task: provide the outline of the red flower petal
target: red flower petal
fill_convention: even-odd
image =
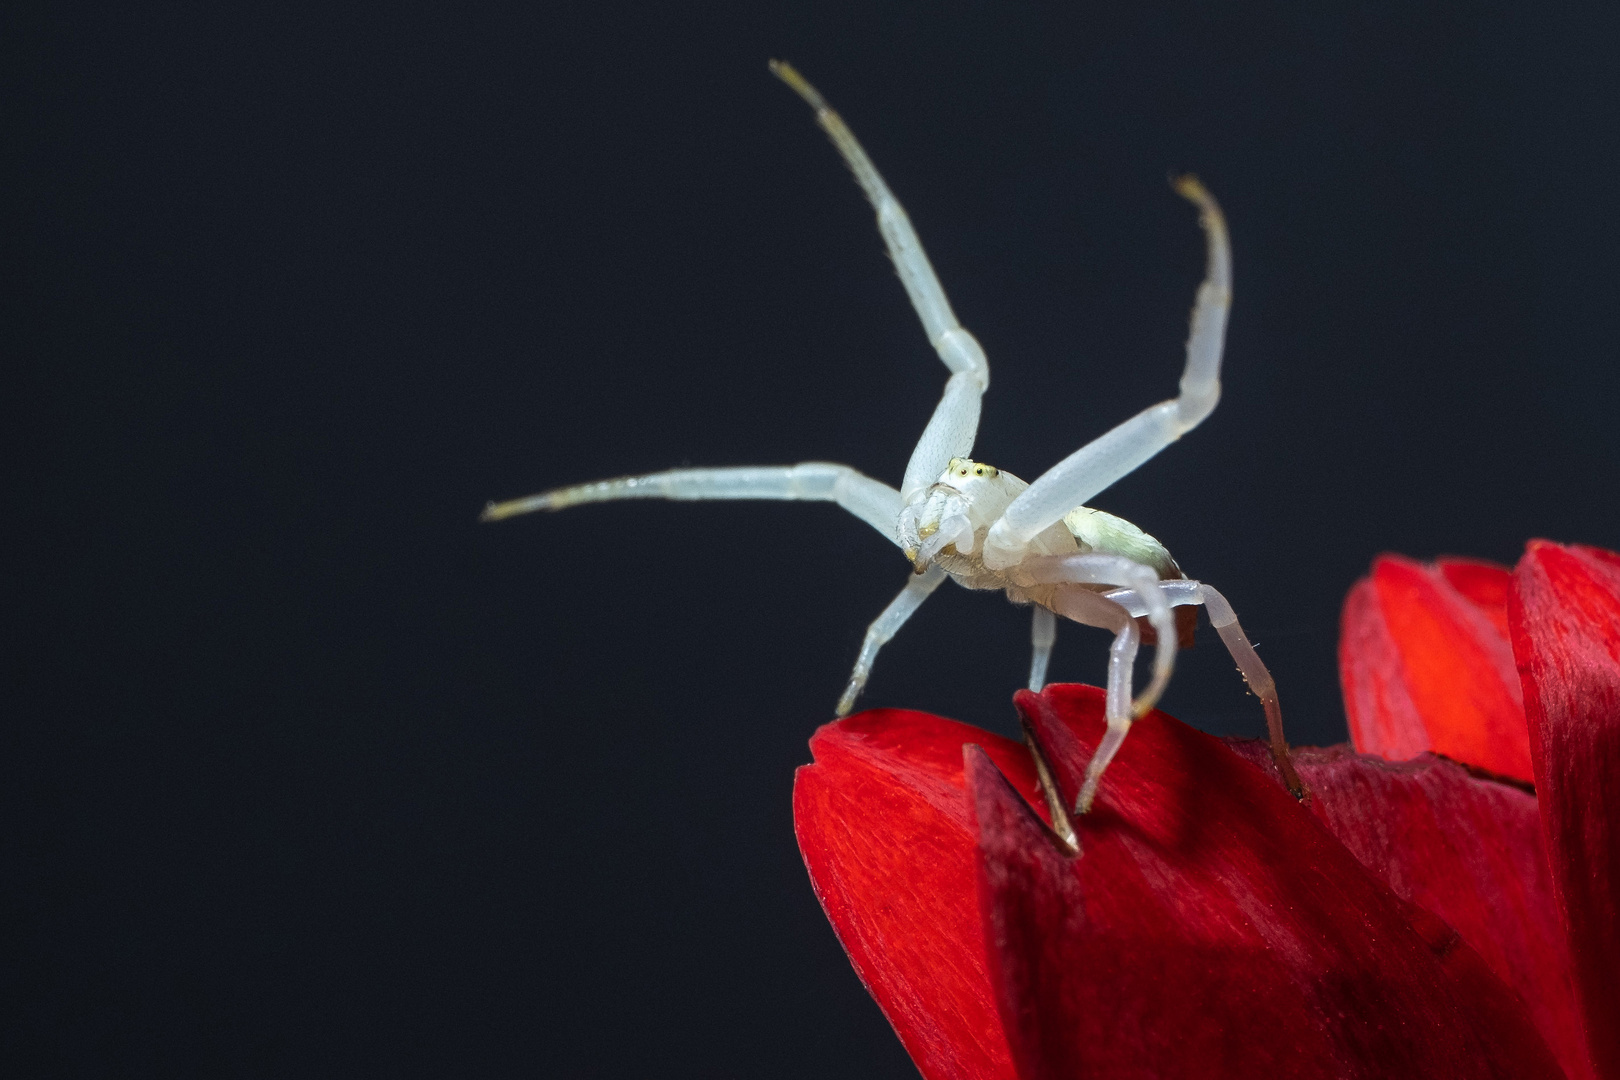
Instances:
[[[817,895],[857,972],[926,1079],[1016,1077],[986,973],[981,921],[975,895],[975,828],[964,785],[962,744],[978,742],[1026,797],[1036,796],[1031,758],[1021,745],[969,726],[921,713],[876,709],[821,728],[810,741],[816,764],[798,769],[794,789],[795,832]]]
[[[1523,680],[1542,823],[1557,899],[1565,921],[1592,1062],[1599,1076],[1620,1079],[1620,557],[1593,549],[1532,542],[1516,571],[1509,612],[1512,637]]]
[[[1078,822],[1087,853],[1077,861],[1057,853],[1029,803],[1036,795],[1028,756],[1018,745],[965,726],[915,713],[881,712],[827,726],[812,741],[818,762],[799,771],[795,792],[796,829],[818,894],[852,960],[926,1077],[1011,1077],[1015,1055],[1023,1076],[1344,1076],[1551,1077],[1562,1075],[1516,999],[1449,927],[1392,894],[1286,794],[1215,741],[1157,713],[1139,721],[1105,779],[1097,811]],[[1019,698],[1037,723],[1069,797],[1101,728],[1102,692],[1061,686]],[[977,806],[969,802],[960,746],[982,745],[994,769],[973,754]],[[987,968],[986,939],[999,943]]]
[[[1348,747],[1296,751],[1293,761],[1311,793],[1310,808],[1363,864],[1404,899],[1419,905],[1455,928],[1502,980],[1518,993],[1535,1024],[1571,1079],[1591,1077],[1570,972],[1569,954],[1543,848],[1536,797],[1506,785],[1469,776],[1461,767],[1428,755],[1414,762],[1389,763],[1353,754]],[[1270,766],[1264,743],[1234,740],[1233,748],[1259,765]]]
[[[1401,761],[1429,749],[1496,774],[1529,781],[1532,771],[1520,688],[1500,606],[1509,572],[1483,563],[1452,560],[1428,567],[1397,556],[1381,556],[1374,564],[1372,576],[1355,585],[1347,601],[1342,622],[1340,668],[1352,738],[1359,751]]]
[[[1085,856],[1067,859],[1049,842],[1036,817],[984,760],[970,762],[981,833],[981,901],[991,942],[1001,948],[991,966],[1015,1058],[1025,1078],[1079,1075],[1250,1077],[1555,1077],[1563,1075],[1515,996],[1448,925],[1396,896],[1276,784],[1214,739],[1156,712],[1137,723],[1104,780],[1095,811],[1078,822]],[[1103,728],[1103,692],[1087,687],[1057,686],[1040,695],[1017,695],[1070,798]]]
[[[1450,557],[1437,559],[1434,565],[1456,591],[1479,608],[1493,624],[1505,641],[1508,637],[1507,606],[1513,575],[1508,569],[1498,564],[1484,561]]]
[[[1339,652],[1341,681],[1350,736],[1359,751],[1401,761],[1413,757],[1430,749],[1429,734],[1407,688],[1400,651],[1385,620],[1374,583],[1370,577],[1358,581],[1348,594],[1342,616]]]

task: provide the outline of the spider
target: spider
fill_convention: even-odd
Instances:
[[[1127,521],[1083,505],[1201,422],[1214,409],[1220,394],[1219,371],[1231,294],[1230,250],[1225,221],[1215,200],[1192,175],[1173,180],[1174,189],[1198,208],[1207,244],[1207,270],[1196,297],[1179,395],[1135,415],[1071,454],[1031,483],[970,457],[990,373],[984,350],[956,318],[908,217],[848,127],[814,87],[787,63],[771,61],[770,70],[809,104],[876,211],[879,231],[929,340],[950,372],[943,395],[911,455],[899,491],[844,465],[818,462],[772,467],[686,468],[570,486],[487,506],[480,520],[494,521],[529,512],[621,499],[726,500],[831,500],[872,526],[903,550],[915,574],[871,625],[835,714],[847,716],[865,687],[880,649],[948,576],[967,589],[1003,590],[1013,602],[1033,606],[1031,690],[1042,689],[1059,617],[1112,631],[1105,706],[1106,732],[1089,763],[1074,812],[1089,811],[1106,767],[1119,750],[1132,722],[1152,709],[1169,682],[1178,644],[1190,644],[1194,605],[1202,605],[1266,714],[1273,757],[1292,792],[1304,792],[1288,758],[1275,685],[1223,596],[1212,587],[1185,577],[1163,544]],[[1144,640],[1155,645],[1152,675],[1142,693],[1132,698],[1134,658]],[[1056,822],[1055,788],[1043,777]]]

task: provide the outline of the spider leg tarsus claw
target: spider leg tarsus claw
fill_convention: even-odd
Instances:
[[[792,89],[814,109],[820,112],[828,109],[828,105],[820,93],[788,62],[773,59],[768,62],[769,71]]]
[[[849,715],[853,710],[855,704],[864,688],[864,681],[853,677],[847,685],[835,708],[835,716],[840,719]]]
[[[556,509],[548,493],[496,503],[492,501],[488,502],[479,517],[479,521],[486,523],[499,521],[535,511]]]
[[[1051,820],[1051,830],[1061,847],[1071,856],[1079,856],[1082,852],[1079,839],[1049,764],[1031,723],[1020,708],[1019,718],[1026,746],[1031,754],[1035,767],[1038,787],[1045,801]]]

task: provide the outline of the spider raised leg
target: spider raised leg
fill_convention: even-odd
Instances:
[[[684,469],[579,484],[505,502],[487,504],[480,520],[491,522],[539,510],[558,510],[586,503],[651,498],[685,501],[716,500],[791,500],[835,502],[895,542],[895,525],[900,505],[899,492],[842,464],[810,462],[792,466],[769,466]]]
[[[791,65],[772,60],[769,69],[813,107],[817,121],[834,143],[875,210],[878,226],[897,272],[932,345],[951,374],[942,398],[910,458],[901,487],[901,498],[907,502],[935,481],[950,460],[970,454],[976,436],[982,396],[989,386],[989,363],[977,340],[958,323],[944,291],[905,212],[842,119]]]
[[[998,569],[1013,565],[1023,557],[1034,538],[1106,488],[1127,475],[1206,418],[1220,399],[1219,371],[1231,296],[1231,255],[1225,220],[1216,202],[1194,177],[1184,176],[1174,181],[1177,192],[1199,207],[1208,245],[1206,277],[1198,290],[1187,347],[1187,358],[1177,397],[1150,407],[1074,452],[1031,483],[992,526],[985,541],[985,564]]]
[[[1059,616],[1113,633],[1107,684],[1107,731],[1089,765],[1076,810],[1089,810],[1103,774],[1134,720],[1152,708],[1171,677],[1180,632],[1172,608],[1201,603],[1266,711],[1274,757],[1293,791],[1303,793],[1287,757],[1274,685],[1222,595],[1185,577],[1164,547],[1133,524],[1081,504],[1148,460],[1210,414],[1219,398],[1219,369],[1231,292],[1230,252],[1224,220],[1213,198],[1191,176],[1176,180],[1176,190],[1198,207],[1208,246],[1207,276],[1198,290],[1179,395],[1131,418],[1070,455],[1032,483],[968,458],[976,438],[981,398],[989,385],[989,363],[974,337],[960,326],[907,216],[845,123],[791,66],[773,61],[770,69],[810,105],[875,209],[880,234],[928,338],[950,373],[942,396],[910,457],[899,491],[843,465],[817,462],[788,466],[682,469],[570,486],[486,507],[483,519],[490,522],[533,511],[624,499],[727,500],[759,499],[833,501],[881,532],[911,560],[914,576],[870,626],[837,713],[847,715],[865,686],[878,652],[948,576],[968,589],[1001,590],[1016,602],[1034,605],[1030,687],[1042,687]],[[1156,645],[1152,678],[1133,699],[1133,667],[1147,626]]]

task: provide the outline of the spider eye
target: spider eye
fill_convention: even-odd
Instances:
[[[974,469],[975,474],[982,477],[986,474],[986,470],[984,466],[978,466]]]

